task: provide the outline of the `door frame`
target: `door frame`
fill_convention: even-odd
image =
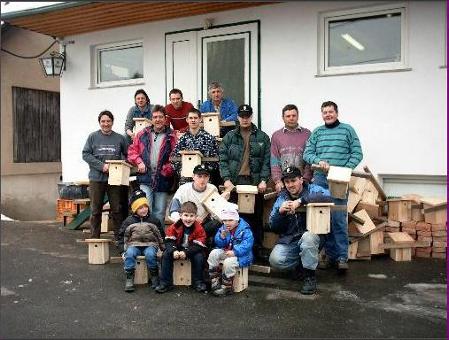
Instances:
[[[240,26],[247,24],[256,24],[257,30],[256,36],[257,42],[257,49],[256,53],[257,61],[257,88],[256,92],[257,112],[257,125],[260,130],[262,121],[261,112],[261,46],[261,42],[260,35],[261,29],[260,20],[252,20],[248,21],[243,21],[226,24],[218,25],[214,26],[208,29],[216,29],[229,27]],[[175,34],[204,31],[204,27],[196,27],[196,28],[167,32],[165,34],[165,42],[164,46],[165,60],[165,77],[164,81],[165,85],[165,101],[168,102],[168,95],[167,72],[168,74],[167,65],[167,41],[168,37]],[[202,84],[198,84],[200,92],[201,94],[203,90],[202,79],[202,71],[200,76],[197,71],[198,82]],[[202,55],[196,57],[198,62],[202,64]],[[197,103],[192,103],[195,107]],[[250,90],[249,90],[251,95],[251,88]]]

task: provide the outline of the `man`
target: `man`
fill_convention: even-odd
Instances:
[[[208,87],[208,95],[210,99],[207,100],[201,105],[200,110],[203,113],[214,112],[218,112],[220,115],[220,121],[237,121],[237,106],[233,100],[229,98],[224,98],[224,91],[222,85],[218,82],[211,82]],[[220,135],[223,136],[229,131],[232,130],[232,127],[224,127],[220,129]]]
[[[321,186],[327,189],[328,186],[326,174],[330,165],[334,166],[347,167],[353,169],[360,163],[363,157],[362,151],[359,139],[355,131],[349,124],[341,123],[338,119],[338,108],[337,104],[331,101],[325,101],[321,106],[321,111],[324,124],[315,129],[307,142],[303,157],[306,162],[310,164],[318,164],[321,169],[314,172],[313,183]],[[325,267],[330,265],[337,264],[337,268],[340,273],[344,273],[348,268],[348,239],[347,210],[331,211],[331,232],[328,236],[325,243],[325,249],[327,256]],[[347,199],[340,199],[334,198],[333,200],[336,205],[347,205]]]
[[[91,133],[88,137],[82,151],[82,159],[89,164],[89,191],[91,211],[90,223],[91,227],[91,238],[100,238],[102,213],[105,193],[107,193],[108,199],[110,204],[115,240],[117,240],[120,226],[124,218],[121,206],[123,190],[122,186],[112,185],[108,185],[109,171],[109,164],[106,160],[119,160],[126,159],[127,149],[127,143],[125,137],[112,130],[114,119],[113,115],[110,111],[104,110],[98,116],[98,121],[100,129]]]
[[[266,191],[267,183],[270,177],[270,141],[268,135],[264,132],[258,129],[252,122],[253,109],[248,105],[244,104],[238,108],[238,119],[239,123],[237,127],[225,135],[220,146],[220,172],[226,191],[231,191],[234,185],[253,185],[258,187],[258,192],[262,194]],[[263,233],[263,196],[261,195],[256,195],[255,209],[254,214],[241,214],[250,225],[255,238],[255,252],[256,256],[261,257]],[[234,190],[231,194],[230,202],[237,203],[237,195]]]
[[[275,185],[276,192],[280,192],[283,187],[283,183],[281,180],[281,171],[290,166],[298,167],[303,175],[303,181],[310,182],[312,175],[310,166],[303,161],[303,154],[308,137],[309,138],[311,131],[298,125],[299,113],[297,106],[292,104],[287,104],[282,110],[282,116],[284,123],[284,127],[281,129],[274,132],[271,139],[271,175]]]
[[[331,201],[330,195],[329,191],[314,184],[306,184],[299,169],[290,165],[282,173],[281,179],[285,187],[280,193],[274,204],[269,218],[271,230],[279,234],[279,238],[270,255],[269,261],[271,266],[281,270],[295,270],[303,273],[304,277],[304,282],[300,292],[307,295],[315,293],[317,288],[315,272],[318,264],[320,240],[324,242],[324,235],[316,235],[306,230],[306,211],[296,211],[301,206],[313,202],[327,202]]]
[[[170,104],[166,105],[165,109],[167,116],[167,125],[171,124],[174,130],[178,132],[183,133],[188,129],[188,125],[186,121],[187,116],[190,111],[193,107],[192,103],[183,101],[183,94],[181,90],[174,88],[169,92],[169,96]]]
[[[173,222],[177,222],[180,217],[181,207],[183,203],[190,201],[196,204],[198,209],[197,215],[197,219],[203,226],[206,232],[208,239],[214,237],[221,223],[217,216],[211,216],[202,204],[202,200],[208,195],[213,192],[217,192],[218,191],[217,187],[209,183],[210,171],[206,165],[202,164],[196,166],[193,171],[193,182],[186,183],[180,186],[175,193],[169,206],[169,217]],[[229,199],[229,192],[226,191],[221,194],[225,199]]]
[[[139,132],[128,149],[128,161],[137,167],[137,179],[140,186],[140,189],[144,191],[151,204],[151,212],[164,226],[165,220],[165,216],[167,193],[170,189],[173,183],[174,172],[169,160],[169,157],[176,144],[176,139],[173,130],[166,125],[166,118],[164,106],[159,105],[155,105],[152,114],[152,125]]]
[[[181,138],[179,140],[175,147],[172,154],[174,156],[181,157],[180,151],[187,150],[193,150],[200,151],[204,157],[214,157],[218,158],[218,145],[215,137],[200,127],[201,119],[201,112],[194,108],[189,110],[187,118],[188,128]],[[215,185],[221,185],[221,180],[219,176],[218,161],[214,162],[213,161],[204,163],[209,169],[212,175],[212,180]],[[180,161],[174,161],[173,165],[179,176],[181,172],[182,162]],[[186,178],[180,177],[180,184],[186,183],[187,181],[191,181],[190,177]]]

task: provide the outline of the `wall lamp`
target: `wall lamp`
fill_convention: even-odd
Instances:
[[[55,51],[52,52],[47,56],[38,59],[41,65],[44,73],[46,77],[61,77],[62,72],[66,70],[66,45],[75,43],[73,41],[69,41],[69,42],[62,44],[63,49],[61,54]]]

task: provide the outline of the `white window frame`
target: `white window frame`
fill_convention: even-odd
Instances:
[[[110,50],[114,50],[119,48],[134,47],[140,47],[144,48],[143,44],[143,40],[131,40],[133,41],[128,41],[111,43],[99,45],[93,47],[93,63],[92,82],[92,86],[98,88],[110,87],[123,86],[130,86],[144,83],[145,72],[143,69],[143,77],[141,78],[123,80],[113,81],[100,81],[100,52]],[[144,69],[144,62],[143,67]],[[143,57],[144,60],[144,54]]]
[[[396,3],[387,5],[375,6],[346,10],[333,11],[319,13],[318,26],[318,76],[349,74],[366,73],[392,71],[411,70],[408,66],[408,11],[407,4],[403,3]],[[329,21],[349,19],[362,18],[391,13],[401,13],[401,61],[397,62],[367,64],[361,65],[329,66],[328,63]]]

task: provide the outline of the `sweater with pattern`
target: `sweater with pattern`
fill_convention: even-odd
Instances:
[[[310,164],[317,164],[321,161],[325,161],[334,166],[347,167],[353,169],[361,162],[363,155],[359,139],[354,129],[348,124],[337,122],[331,126],[322,125],[314,130],[307,142],[303,157],[306,162]]]

